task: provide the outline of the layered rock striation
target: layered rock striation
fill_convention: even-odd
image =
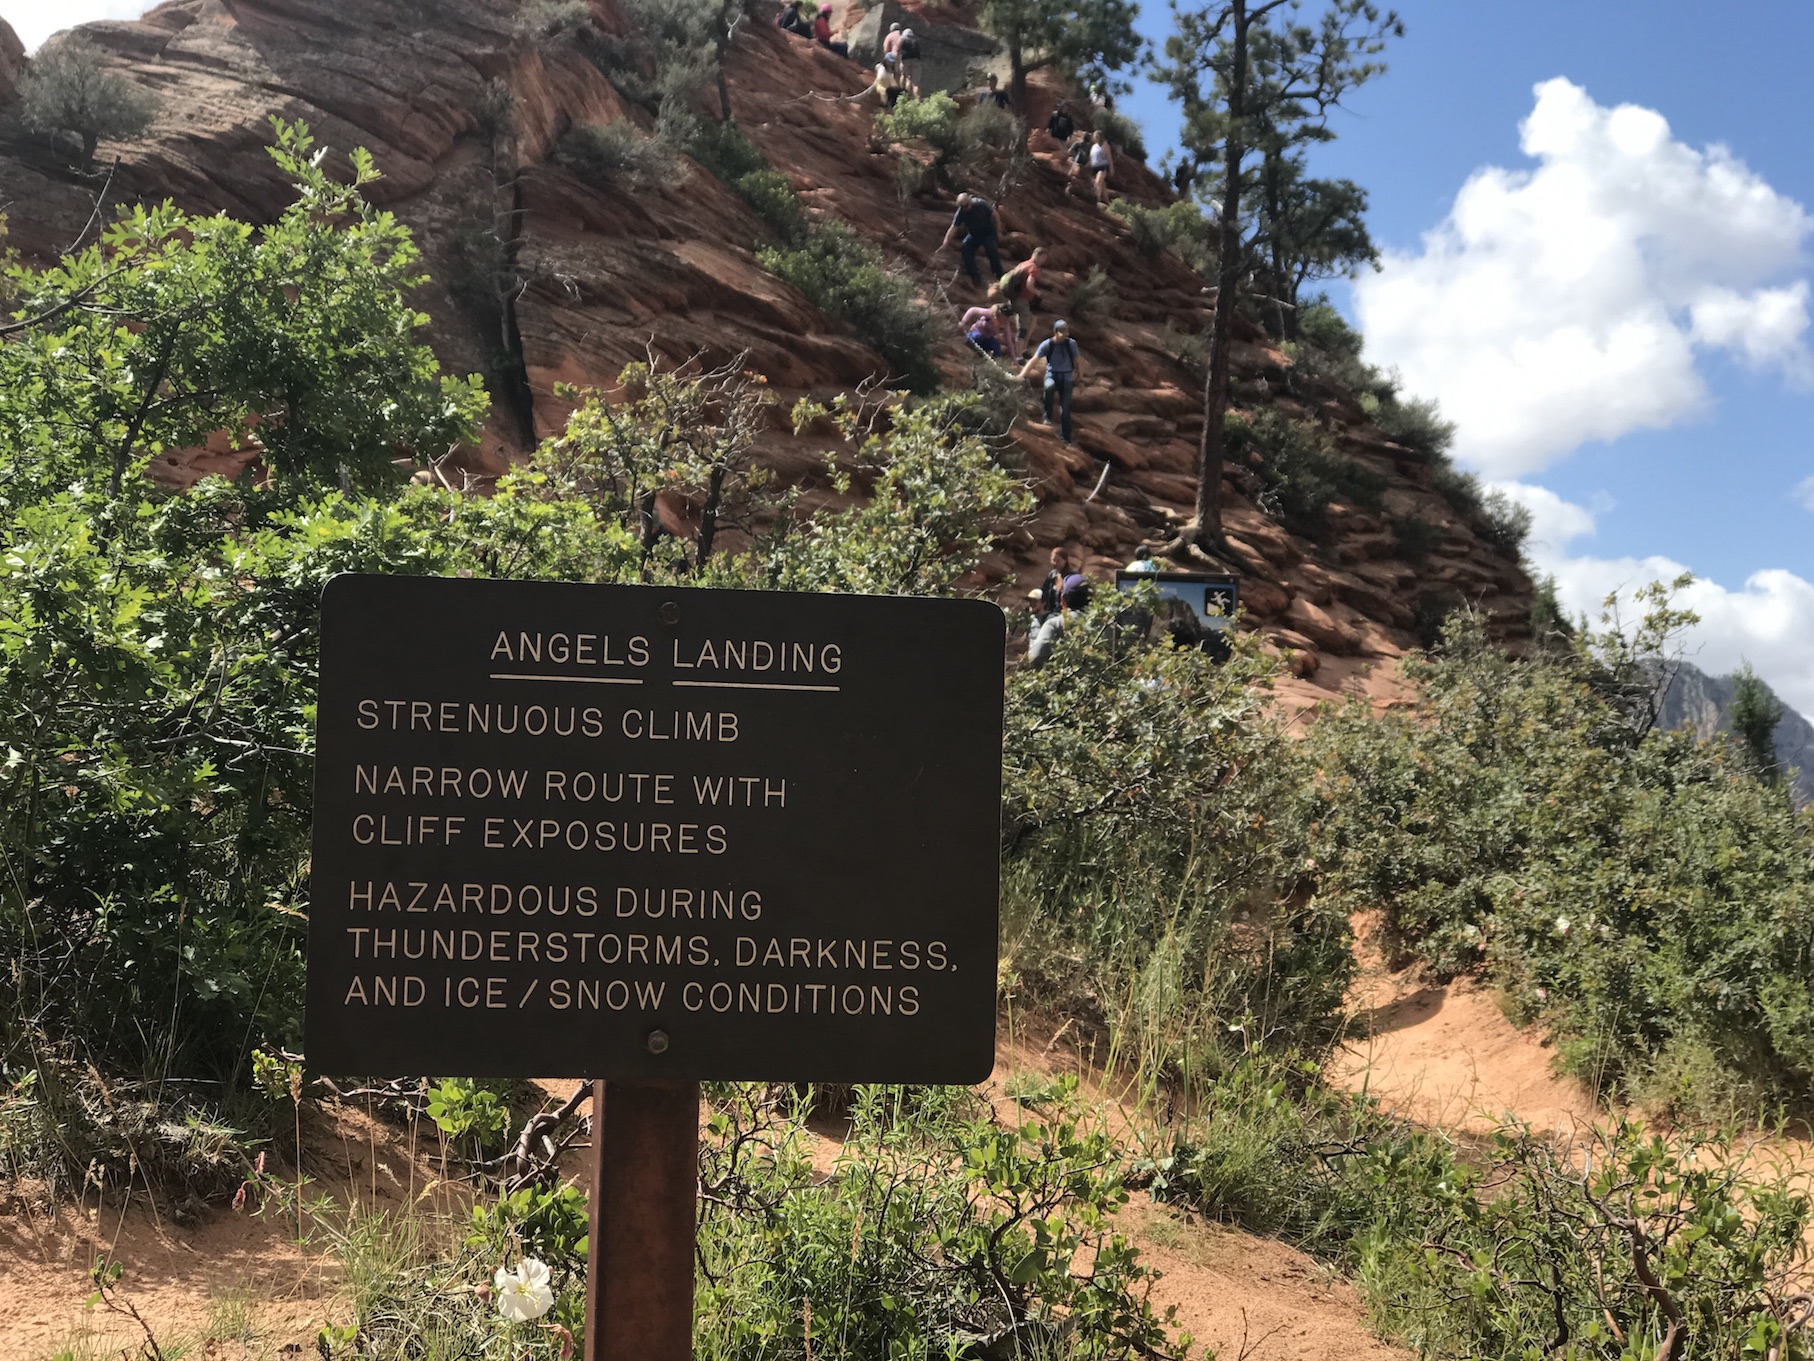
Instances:
[[[844,393],[887,371],[878,354],[757,263],[770,228],[739,198],[700,167],[639,188],[587,181],[553,157],[556,141],[575,124],[648,121],[577,47],[539,45],[521,33],[515,0],[390,0],[379,6],[312,0],[169,0],[139,21],[89,24],[84,32],[123,72],[160,95],[162,108],[148,140],[102,150],[121,161],[110,192],[116,201],[173,199],[186,208],[271,219],[289,193],[266,153],[269,117],[304,118],[336,153],[366,145],[386,175],[375,196],[417,231],[437,280],[423,300],[436,350],[451,369],[484,371],[498,400],[473,470],[493,475],[566,419],[557,384],[610,387],[623,365],[652,353],[669,362],[746,355],[784,397]],[[742,31],[727,65],[727,90],[738,125],[793,186],[810,216],[842,220],[879,247],[952,324],[938,364],[952,385],[969,385],[972,361],[956,333],[958,311],[981,300],[951,251],[939,250],[959,186],[1002,201],[1008,263],[1047,247],[1046,305],[1034,335],[1065,315],[1093,266],[1107,271],[1114,298],[1072,322],[1082,350],[1074,446],[1024,420],[1012,433],[1040,506],[983,568],[1005,600],[1039,579],[1051,547],[1066,545],[1103,573],[1170,535],[1192,507],[1202,394],[1177,338],[1206,332],[1214,303],[1205,281],[1170,254],[1143,255],[1122,222],[1096,205],[1043,128],[1055,90],[1035,84],[1028,151],[909,182],[900,162],[926,150],[885,146],[876,136],[869,70],[759,21]],[[1291,655],[1301,698],[1328,693],[1418,644],[1434,614],[1465,601],[1490,613],[1506,636],[1522,635],[1531,585],[1517,562],[1436,490],[1431,460],[1386,438],[1348,393],[1310,378],[1243,319],[1236,363],[1236,408],[1271,406],[1322,424],[1335,448],[1385,481],[1379,510],[1335,503],[1320,534],[1295,534],[1270,513],[1256,471],[1236,460],[1225,480],[1226,524],[1250,624]],[[43,259],[77,239],[94,210],[93,182],[74,175],[0,112],[0,200],[9,201],[11,245]],[[461,295],[469,242],[495,220],[501,191],[520,230],[511,245],[527,285],[504,327]],[[795,438],[778,420],[759,452],[786,479],[822,480],[821,441]],[[505,81],[517,102],[510,175],[501,178],[481,110],[492,81]],[[226,445],[169,456],[153,472],[177,485],[233,464]],[[1116,192],[1155,207],[1171,196],[1147,167],[1122,156]],[[1414,559],[1394,525],[1410,518],[1429,527]],[[605,32],[625,32],[623,17],[596,0],[593,17]],[[936,36],[953,12],[942,6],[913,20]],[[978,36],[952,27],[945,48],[969,54]],[[8,98],[9,46],[0,31],[0,102]]]

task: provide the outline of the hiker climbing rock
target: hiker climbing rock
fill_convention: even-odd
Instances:
[[[1011,107],[1010,96],[999,88],[999,77],[993,73],[988,76],[987,88],[978,95],[978,107],[992,106],[1006,111]]]
[[[1057,410],[1057,423],[1062,442],[1068,446],[1072,441],[1071,407],[1079,356],[1078,343],[1070,336],[1068,323],[1062,319],[1054,322],[1052,335],[1040,344],[1017,375],[1022,380],[1027,378],[1036,362],[1045,361],[1045,374],[1043,384],[1043,411],[1045,422],[1049,425],[1054,424],[1054,406]]]
[[[1101,131],[1095,131],[1089,146],[1089,166],[1092,177],[1096,200],[1099,205],[1106,203],[1109,193],[1109,182],[1113,172],[1114,162],[1113,154],[1105,134]]]
[[[981,352],[993,358],[1007,357],[1011,360],[1018,360],[1017,330],[1011,310],[1006,303],[996,303],[991,306],[970,308],[963,314],[960,325],[967,342]]]
[[[956,201],[956,212],[939,249],[946,250],[961,233],[961,253],[964,269],[973,283],[980,287],[982,280],[977,262],[978,252],[982,253],[990,263],[993,278],[1001,277],[1004,271],[999,252],[999,221],[995,205],[979,196],[966,192],[959,194]]]
[[[882,44],[882,62],[892,69],[900,71],[900,49],[902,38],[902,26],[899,22],[891,23],[888,34],[884,38]]]
[[[1074,182],[1080,178],[1083,167],[1088,160],[1090,145],[1090,135],[1087,131],[1077,130],[1066,150],[1067,159],[1071,162],[1067,180]]]
[[[991,299],[1009,302],[1018,322],[1020,334],[1030,336],[1033,309],[1043,301],[1039,283],[1040,272],[1047,255],[1045,248],[1035,248],[1030,258],[1003,274],[990,291]]]
[[[1046,126],[1047,134],[1061,147],[1065,147],[1072,137],[1076,127],[1074,118],[1069,111],[1068,100],[1062,97],[1057,100],[1055,108]]]
[[[916,99],[923,97],[922,83],[921,40],[910,26],[902,30],[899,51],[901,69],[912,96]]]
[[[848,44],[843,41],[833,41],[831,23],[833,7],[830,3],[824,3],[820,7],[812,28],[813,39],[817,44],[830,50],[842,57],[848,58],[849,54]]]

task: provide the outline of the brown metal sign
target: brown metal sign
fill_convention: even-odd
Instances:
[[[1003,615],[988,602],[401,577],[340,576],[324,592],[306,1029],[311,1065],[340,1072],[965,1083],[983,1080],[992,1066],[996,969]]]

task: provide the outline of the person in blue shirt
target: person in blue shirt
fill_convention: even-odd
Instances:
[[[1054,322],[1052,335],[1040,344],[1020,371],[1018,377],[1023,380],[1028,376],[1035,362],[1044,360],[1043,409],[1046,423],[1052,425],[1056,403],[1061,440],[1068,446],[1072,439],[1071,405],[1079,358],[1078,344],[1070,335],[1068,322],[1061,319]]]
[[[962,233],[961,251],[964,269],[974,284],[980,287],[982,283],[977,262],[978,251],[986,256],[992,268],[991,279],[998,278],[1005,272],[1000,258],[998,233],[1000,228],[996,206],[982,197],[965,192],[958,194],[954,218],[939,249],[944,250]]]

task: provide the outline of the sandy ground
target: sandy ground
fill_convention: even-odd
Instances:
[[[1510,1114],[1540,1129],[1570,1135],[1586,1131],[1605,1116],[1583,1085],[1554,1071],[1553,1052],[1545,1040],[1510,1023],[1490,988],[1468,979],[1445,985],[1429,982],[1418,967],[1390,970],[1375,944],[1376,919],[1365,914],[1355,920],[1359,972],[1349,995],[1354,1016],[1347,1043],[1327,1069],[1332,1082],[1378,1097],[1387,1108],[1421,1122],[1457,1130],[1489,1130]]]

